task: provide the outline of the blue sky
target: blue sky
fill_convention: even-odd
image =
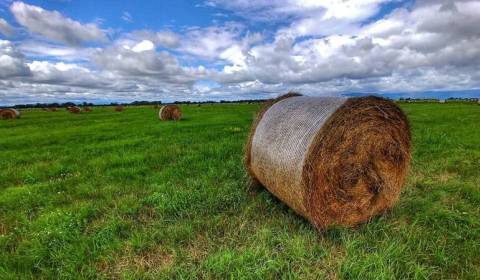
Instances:
[[[39,102],[88,101],[99,103],[117,101],[150,100],[228,100],[273,97],[294,89],[308,95],[327,95],[376,94],[391,97],[480,97],[480,0],[366,0],[362,1],[326,0],[277,0],[117,1],[98,1],[84,0],[18,1],[0,0],[0,105]]]

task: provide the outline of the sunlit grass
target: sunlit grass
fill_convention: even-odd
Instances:
[[[182,122],[160,122],[153,107],[132,107],[121,113],[114,112],[112,108],[95,108],[93,113],[75,115],[65,112],[26,111],[18,121],[0,121],[0,279],[37,278],[191,278],[231,278],[366,279],[454,279],[480,279],[480,106],[464,104],[402,104],[409,117],[413,128],[414,151],[412,165],[406,188],[398,205],[389,213],[355,229],[333,229],[321,234],[266,191],[247,192],[248,179],[242,164],[244,143],[257,105],[236,105],[182,106],[185,118]]]

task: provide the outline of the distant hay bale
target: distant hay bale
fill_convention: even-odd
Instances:
[[[44,111],[48,111],[50,110],[46,107],[43,107],[42,110]]]
[[[83,109],[85,112],[92,112],[93,111],[92,107],[88,106],[84,106]]]
[[[54,107],[50,108],[50,111],[53,112],[57,112],[58,110],[58,108]]]
[[[4,109],[0,109],[0,117],[3,119],[15,119],[20,118],[21,114],[20,111],[17,110],[12,108],[8,108]]]
[[[181,119],[182,117],[182,113],[180,107],[176,105],[166,105],[162,107],[159,112],[159,118],[162,120],[173,120],[177,121]]]
[[[245,150],[245,159],[246,167],[252,178],[260,183],[274,195],[312,223],[319,230],[334,226],[355,226],[392,207],[398,200],[408,168],[411,154],[411,140],[409,123],[405,115],[395,103],[379,97],[344,98],[326,97],[309,97],[290,94],[268,102],[259,112],[253,124]]]
[[[72,113],[77,114],[81,113],[81,109],[79,107],[75,106],[69,106],[68,109],[68,111]]]
[[[438,101],[440,102],[438,103],[446,103],[446,100],[442,99]]]
[[[120,105],[116,105],[118,106],[115,106],[114,110],[117,112],[120,112],[124,111],[125,107],[124,109],[124,106]]]

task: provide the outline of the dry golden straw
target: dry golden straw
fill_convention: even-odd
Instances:
[[[177,121],[181,119],[182,115],[182,113],[180,107],[176,105],[166,105],[162,107],[159,112],[159,118],[162,120],[173,120]]]
[[[15,119],[20,118],[21,113],[17,110],[12,108],[7,108],[5,109],[0,109],[0,118],[5,119]]]
[[[79,107],[75,106],[69,106],[67,109],[68,111],[72,113],[77,114],[81,113],[81,109]]]
[[[395,103],[379,97],[364,97],[360,98],[310,97],[288,94],[267,103],[259,112],[253,124],[246,146],[246,167],[251,176],[295,211],[307,219],[319,230],[334,226],[355,226],[392,207],[399,198],[409,164],[411,152],[411,140],[409,123],[405,115]]]

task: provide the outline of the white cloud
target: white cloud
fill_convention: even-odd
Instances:
[[[19,52],[13,44],[9,41],[4,40],[0,40],[0,78],[22,77],[30,75],[30,71],[25,62],[25,58],[22,53]]]
[[[393,90],[402,91],[402,89],[391,86],[394,79],[396,85],[403,84],[403,91],[415,90],[466,89],[480,87],[480,82],[473,77],[479,76],[480,50],[480,31],[475,27],[480,25],[480,1],[467,1],[447,6],[443,4],[420,5],[411,10],[400,9],[380,20],[365,26],[357,25],[355,34],[330,35],[315,39],[316,31],[309,31],[303,35],[313,35],[314,39],[294,40],[295,36],[287,36],[282,32],[278,32],[274,42],[257,46],[250,49],[243,65],[237,63],[225,66],[222,72],[216,77],[219,82],[232,84],[237,83],[258,81],[263,84],[281,84],[293,87],[300,85],[333,83],[346,91],[364,89],[383,91]],[[447,79],[448,73],[455,77]],[[443,79],[435,79],[437,74]],[[399,82],[403,76],[404,82]],[[430,83],[425,82],[430,79]]]
[[[178,47],[180,42],[180,36],[174,32],[168,31],[163,31],[155,32],[147,30],[139,30],[125,36],[137,40],[148,40],[162,47],[169,48],[173,49]]]
[[[148,40],[144,40],[134,46],[132,49],[132,51],[137,52],[150,51],[155,49],[155,45],[150,41]]]
[[[230,23],[223,26],[212,26],[204,28],[192,28],[187,31],[181,43],[180,48],[182,51],[194,56],[206,59],[217,59],[221,53],[225,51],[233,45],[237,44],[244,27],[242,25]]]
[[[10,7],[11,11],[18,23],[24,27],[30,32],[35,34],[39,34],[51,40],[64,43],[70,45],[77,46],[83,43],[93,41],[108,41],[104,31],[98,28],[96,24],[91,23],[87,24],[82,24],[69,18],[65,17],[57,11],[48,11],[36,6],[26,4],[22,2],[14,2]]]
[[[227,9],[251,21],[238,23],[218,21],[203,27],[162,27],[158,30],[139,30],[128,33],[112,33],[113,41],[90,48],[80,46],[85,42],[106,40],[106,34],[94,24],[82,24],[55,12],[17,2],[11,5],[12,12],[22,26],[35,35],[31,36],[20,31],[18,36],[29,36],[13,42],[0,40],[0,103],[37,101],[88,100],[165,100],[232,99],[272,97],[289,90],[298,90],[307,94],[334,95],[351,92],[408,93],[437,90],[480,90],[480,7],[480,0],[420,0],[414,5],[402,6],[379,19],[372,20],[386,0],[346,1],[281,0],[277,1],[211,0],[208,5]],[[248,30],[252,22],[256,31]]]
[[[129,12],[124,11],[121,18],[125,21],[131,23],[133,22],[133,18]]]
[[[12,27],[11,27],[7,21],[2,18],[0,18],[0,33],[6,36],[10,36],[13,35],[14,31]]]
[[[47,43],[35,40],[26,40],[19,43],[18,49],[27,56],[36,58],[61,60],[62,61],[71,62],[88,61],[88,58],[94,50],[90,48],[80,48],[69,46],[54,44]]]

